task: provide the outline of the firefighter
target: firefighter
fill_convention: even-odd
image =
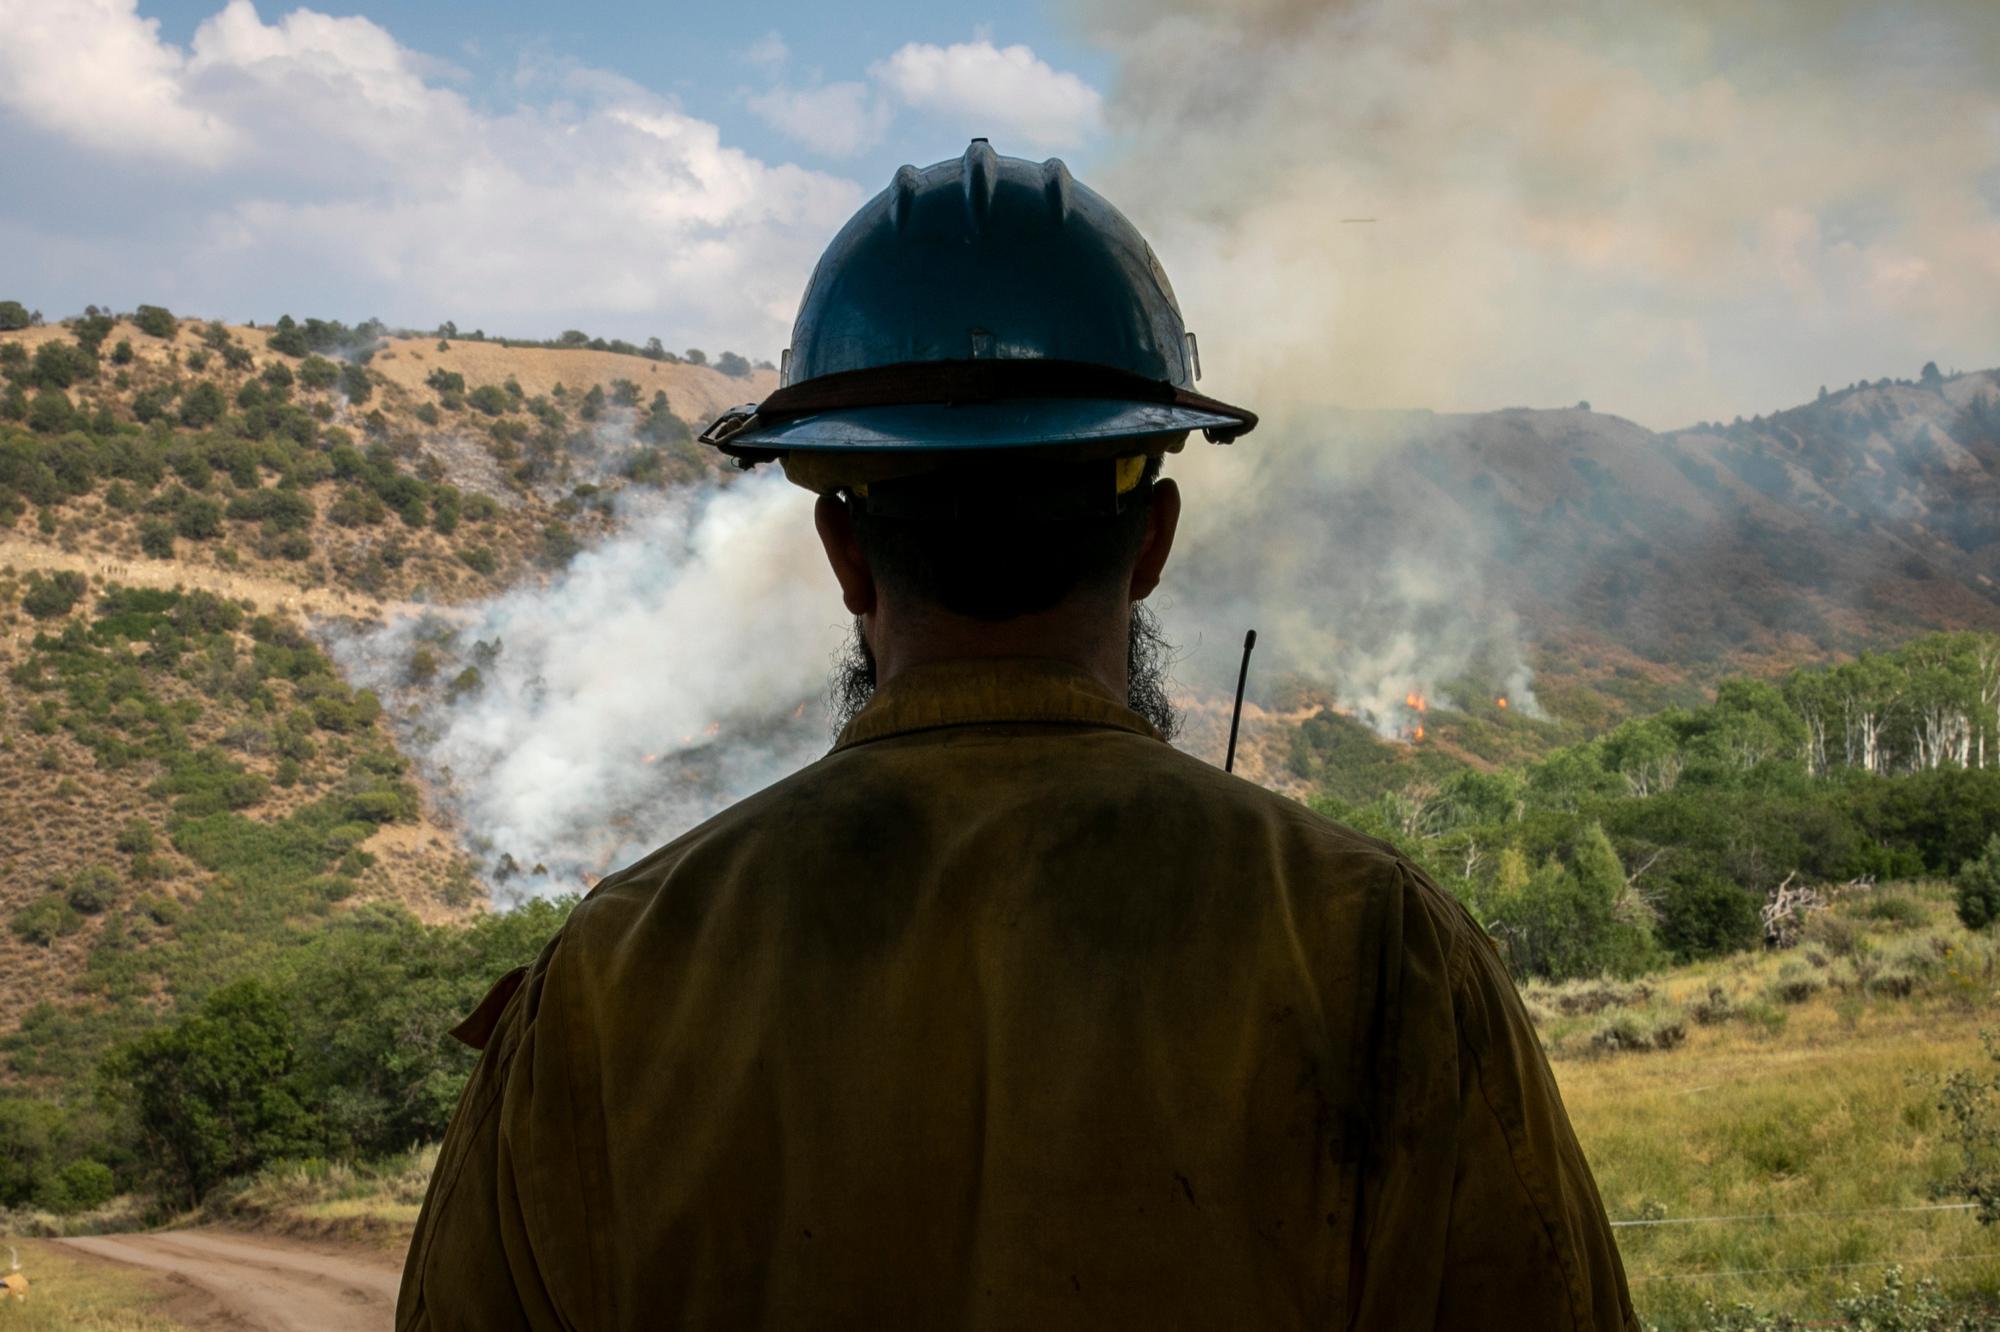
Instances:
[[[861,638],[843,690],[857,706],[828,756],[602,881],[532,965],[504,979],[460,1031],[484,1052],[445,1139],[406,1266],[400,1328],[1637,1328],[1600,1200],[1523,1007],[1492,946],[1466,912],[1392,849],[1173,749],[1143,613],[1172,548],[1181,498],[1160,463],[1196,433],[1227,442],[1255,426],[1253,413],[1194,392],[1195,350],[1158,261],[1132,224],[1061,165],[1004,158],[977,139],[960,159],[901,171],[837,236],[809,282],[776,392],[717,421],[702,438],[745,466],[774,462],[816,493],[818,534]]]

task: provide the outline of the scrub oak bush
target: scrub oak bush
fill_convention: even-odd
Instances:
[[[359,404],[367,402],[372,395],[373,388],[366,371],[362,366],[349,362],[342,366],[340,372],[340,387],[342,393],[350,403]]]
[[[1968,929],[1984,930],[2000,917],[2000,832],[1989,838],[1979,858],[1967,861],[1954,880],[1955,902],[1958,916]]]
[[[168,339],[174,337],[178,328],[178,322],[168,309],[160,306],[141,304],[133,315],[133,323],[142,332],[157,338]]]
[[[47,619],[67,615],[84,595],[87,588],[86,576],[80,573],[64,570],[46,576],[39,574],[31,575],[28,586],[21,603],[23,610],[38,619]]]

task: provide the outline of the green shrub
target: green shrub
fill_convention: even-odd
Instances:
[[[452,393],[463,394],[466,390],[466,384],[462,374],[438,368],[431,371],[425,381],[427,385],[440,393]]]
[[[323,730],[339,733],[351,733],[364,730],[371,726],[380,714],[380,704],[376,695],[368,689],[350,691],[334,682],[331,687],[311,698],[309,704],[315,724]]]
[[[1870,893],[1851,903],[1846,912],[1855,918],[1885,925],[1894,929],[1908,929],[1922,926],[1928,919],[1921,905],[1909,897],[1892,893]]]
[[[87,577],[80,572],[63,570],[45,576],[38,573],[31,575],[21,602],[23,610],[38,619],[48,619],[68,614],[87,591]]]
[[[1700,1025],[1714,1025],[1727,1020],[1735,1014],[1734,1005],[1728,993],[1717,985],[1710,985],[1703,997],[1688,1005],[1688,1015]]]
[[[234,497],[227,506],[226,514],[232,520],[261,522],[272,532],[298,532],[309,526],[316,512],[311,499],[298,491],[259,487]]]
[[[349,361],[341,366],[340,373],[340,389],[350,403],[357,404],[365,403],[372,396],[373,386],[364,367]]]
[[[142,817],[134,816],[125,822],[116,839],[115,846],[121,852],[134,855],[150,852],[155,847],[155,832],[152,824]]]
[[[221,389],[214,381],[204,379],[199,381],[181,395],[180,422],[185,426],[198,429],[209,426],[220,420],[226,409],[227,404]]]
[[[83,915],[96,915],[106,910],[115,900],[121,885],[118,875],[108,868],[100,865],[92,865],[70,876],[64,899],[71,908]]]
[[[18,300],[0,300],[0,331],[13,331],[30,327],[34,321],[29,310]]]
[[[511,409],[512,401],[501,387],[489,384],[479,386],[468,394],[466,400],[472,407],[489,416],[498,416]]]
[[[310,348],[304,335],[290,315],[281,316],[268,340],[269,349],[284,355],[296,358],[307,357]]]
[[[15,912],[10,920],[10,927],[15,935],[30,945],[48,947],[58,938],[73,933],[82,926],[82,918],[61,895],[51,894],[42,897]]]
[[[32,358],[28,376],[28,383],[41,387],[64,390],[96,377],[99,364],[93,352],[79,343],[52,340],[39,345]]]
[[[582,544],[567,525],[559,519],[551,519],[545,526],[542,533],[541,552],[542,561],[551,568],[562,568],[582,550]]]
[[[149,423],[165,417],[169,406],[175,397],[175,391],[171,386],[159,385],[142,390],[133,397],[132,407],[135,417],[142,423]]]
[[[42,1199],[54,1174],[54,1164],[62,1148],[66,1115],[63,1107],[47,1100],[13,1096],[0,1097],[0,1209],[28,1206]]]
[[[459,550],[459,559],[476,572],[483,575],[490,576],[496,572],[498,565],[497,557],[490,548],[482,546]]]
[[[173,523],[163,518],[151,518],[142,522],[139,529],[139,541],[143,553],[152,558],[165,560],[172,559],[175,553],[174,543],[175,531]]]
[[[342,805],[343,817],[351,823],[381,824],[400,821],[415,817],[416,803],[414,791],[405,785],[392,788],[378,788],[347,796]]]
[[[1970,930],[1984,930],[2000,918],[2000,833],[1995,833],[1988,840],[1980,856],[1963,864],[1954,880],[1955,907],[1960,920]]]
[[[1672,1049],[1684,1042],[1687,1028],[1679,1015],[1672,1013],[1652,1013],[1615,1009],[1609,1011],[1592,1031],[1585,1048],[1596,1054],[1643,1051],[1660,1051]]]
[[[53,1187],[43,1200],[50,1210],[66,1215],[95,1209],[110,1201],[117,1191],[113,1171],[101,1162],[86,1159],[69,1162],[56,1174]]]
[[[366,491],[350,489],[343,491],[328,508],[327,519],[339,526],[350,528],[380,523],[386,518],[388,510],[379,498]]]
[[[175,510],[174,529],[177,535],[192,540],[205,540],[221,535],[224,510],[220,501],[189,495],[184,497]]]
[[[1785,1004],[1797,1004],[1805,1001],[1824,990],[1824,982],[1816,975],[1799,967],[1796,963],[1787,963],[1769,987],[1768,994],[1773,1001]]]
[[[40,434],[59,434],[76,428],[82,423],[80,414],[75,409],[66,393],[56,388],[45,388],[36,393],[29,405],[27,413],[27,423],[31,429]]]
[[[1620,904],[1626,888],[1623,870],[1601,827],[1594,824],[1585,827],[1572,849],[1570,866],[1551,856],[1516,889],[1496,897],[1491,909],[1493,933],[1503,940],[1511,963],[1522,972],[1559,980],[1608,972],[1622,977],[1639,974],[1657,961],[1657,946],[1645,925],[1624,915]]]
[[[121,366],[131,365],[135,358],[135,353],[129,341],[121,339],[114,347],[111,354],[113,364]]]
[[[279,1156],[299,1154],[313,1145],[313,1121],[302,1102],[295,1033],[283,997],[261,981],[242,980],[217,991],[192,1015],[119,1048],[105,1063],[105,1077],[129,1106],[143,1150],[141,1160],[159,1186],[182,1205],[193,1206],[216,1184]]]
[[[297,372],[298,381],[306,388],[314,391],[327,389],[340,379],[340,369],[334,362],[314,353],[305,357]]]
[[[142,332],[157,338],[172,338],[177,334],[178,322],[168,309],[160,306],[142,304],[138,306],[133,316],[133,323]]]

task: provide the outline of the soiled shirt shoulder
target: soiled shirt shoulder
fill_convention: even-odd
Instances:
[[[824,759],[604,881],[491,1013],[486,1051],[446,1142],[406,1274],[402,1326],[1482,1327],[1503,1307],[1537,1327],[1626,1327],[1630,1305],[1596,1192],[1525,1014],[1492,947],[1466,913],[1390,848],[1168,748],[1142,721],[1077,673],[1046,663],[999,663],[897,679]]]

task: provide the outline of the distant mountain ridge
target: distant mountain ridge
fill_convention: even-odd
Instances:
[[[1582,659],[1594,655],[1648,661],[1694,681],[1728,670],[1770,670],[1942,628],[2000,628],[2000,373],[1986,371],[1945,379],[1860,386],[1754,421],[1660,433],[1584,408],[1473,413],[1343,413],[1321,425],[1319,447],[1265,468],[1253,501],[1262,528],[1323,551],[1308,567],[1338,566],[1341,584],[1393,586],[1399,568],[1435,569],[1457,598],[1435,598],[1435,619],[1477,619],[1503,609],[1520,618],[1540,676],[1588,674]],[[1355,640],[1384,635],[1386,598],[1352,598],[1322,598],[1325,620]]]

